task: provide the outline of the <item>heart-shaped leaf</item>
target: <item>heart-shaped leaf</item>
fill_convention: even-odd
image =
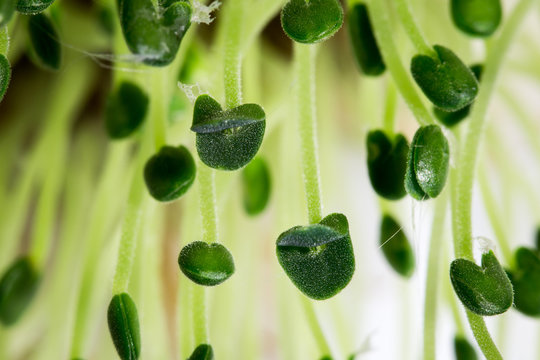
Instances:
[[[341,27],[343,23],[343,10],[339,1],[335,0],[290,0],[283,8],[281,14],[281,22],[284,32],[293,40],[300,43],[310,44],[323,41],[334,35]]]
[[[147,162],[144,169],[144,179],[149,192],[156,200],[164,202],[175,200],[181,196],[190,188],[194,181],[196,174],[196,166],[193,158],[187,148],[183,146],[176,147],[168,146],[163,146],[158,153],[152,156]]]
[[[515,257],[516,269],[508,272],[514,291],[514,304],[517,309],[524,314],[536,317],[540,316],[540,261],[538,250],[521,247],[515,251]]]
[[[467,340],[467,339],[457,334],[454,339],[454,349],[456,357],[455,356],[456,360],[477,360],[477,356],[475,351],[473,347]]]
[[[18,12],[29,15],[39,13],[43,11],[51,5],[55,0],[18,0],[17,3],[16,8]]]
[[[424,200],[437,197],[442,191],[445,185],[447,179],[449,164],[449,146],[446,138],[438,125],[428,125],[418,129],[413,139],[409,152],[407,169],[405,177],[405,188],[410,195],[417,200]]]
[[[378,195],[390,200],[397,200],[406,195],[404,184],[405,173],[407,166],[407,158],[409,150],[408,142],[404,136],[400,134],[391,139],[381,130],[372,131],[368,134],[366,143],[367,147],[367,160],[369,177],[372,186]]]
[[[418,55],[414,56],[411,62],[411,72],[417,84],[432,103],[437,107],[446,111],[456,111],[468,105],[474,101],[478,92],[478,83],[473,73],[451,50],[435,44],[434,49],[437,55],[436,59],[427,55]]]
[[[384,255],[391,266],[398,274],[408,278],[413,274],[415,267],[415,257],[411,246],[401,226],[390,215],[384,215],[381,223],[380,236],[380,240],[379,242]]]
[[[226,247],[220,244],[216,243],[209,244],[202,241],[195,241],[185,246],[181,251],[178,260],[181,271],[190,279],[197,284],[205,286],[214,286],[220,284],[233,275],[235,268],[233,258],[231,254]]]
[[[120,359],[125,360],[135,360],[139,358],[141,345],[139,324],[137,308],[130,296],[126,293],[114,295],[109,305],[107,315],[110,334]]]
[[[30,39],[32,58],[37,65],[49,70],[53,70],[54,71],[60,69],[62,57],[61,47],[59,41],[59,36],[53,23],[45,14],[40,13],[29,17],[28,24],[28,28]]]
[[[260,157],[256,157],[242,170],[243,188],[243,200],[244,208],[249,215],[256,215],[262,212],[268,203],[270,197],[271,187],[271,179],[268,166],[265,160]]]
[[[12,264],[3,275],[0,281],[0,321],[3,325],[8,326],[14,324],[20,317],[26,309],[32,300],[35,294],[39,284],[39,276],[34,266],[28,257],[22,257]]]
[[[513,292],[512,285],[506,273],[499,263],[493,252],[490,251],[483,254],[481,267],[477,265],[473,262],[465,259],[457,259],[452,262],[450,268],[450,276],[453,287],[457,295],[465,307],[476,314],[483,316],[488,316],[497,315],[505,312],[513,304]]]
[[[454,126],[460,122],[464,119],[469,115],[472,104],[470,104],[457,111],[449,112],[443,110],[436,107],[434,107],[434,114],[441,123],[448,127]],[[481,78],[483,70],[483,65],[479,64],[474,64],[470,68],[479,83]]]
[[[6,92],[10,82],[11,76],[11,69],[10,64],[8,60],[4,55],[0,54],[0,100],[1,102]]]
[[[349,33],[356,61],[364,74],[374,76],[382,74],[386,68],[373,33],[372,26],[369,17],[367,7],[364,3],[357,3],[352,6],[348,13],[347,18]]]
[[[0,27],[2,27],[8,24],[12,17],[16,7],[17,1],[18,0],[3,0],[1,1],[0,2]]]
[[[137,85],[128,81],[123,81],[114,92],[111,93],[108,98],[105,111],[105,127],[110,138],[115,139],[121,139],[129,136],[138,129],[143,122],[146,116],[149,100],[147,94]]]
[[[276,251],[279,263],[296,287],[307,296],[313,299],[320,300],[328,299],[342,290],[350,281],[353,275],[355,267],[355,262],[352,244],[350,237],[347,218],[343,214],[335,213],[324,218],[321,222],[307,226],[296,226],[282,233],[276,241]]]
[[[454,23],[460,30],[472,36],[487,37],[494,33],[501,21],[502,17],[502,9],[500,0],[451,0],[451,12]]]
[[[214,355],[213,350],[211,345],[207,344],[199,344],[188,359],[189,360],[212,360],[214,359]]]
[[[208,166],[216,169],[227,170],[236,170],[248,164],[256,154],[263,140],[266,121],[264,110],[258,104],[244,104],[232,109],[223,111],[219,103],[207,95],[202,95],[197,98],[194,107],[193,121],[191,130],[196,132],[196,146],[200,159]]]
[[[121,27],[128,47],[132,53],[137,55],[144,64],[155,66],[165,66],[171,63],[174,59],[184,36],[191,24],[192,9],[189,1],[183,0],[179,1],[165,0],[159,0],[156,7],[153,0],[117,0]]]

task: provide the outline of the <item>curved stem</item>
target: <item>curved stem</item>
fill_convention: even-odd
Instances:
[[[473,260],[472,243],[471,211],[472,203],[472,190],[477,160],[478,149],[481,142],[487,109],[494,89],[498,73],[507,52],[518,28],[533,2],[532,0],[520,0],[501,31],[500,36],[490,49],[487,59],[484,73],[478,97],[473,108],[466,137],[461,149],[457,168],[452,176],[453,180],[452,210],[455,257]],[[468,320],[474,335],[482,351],[488,360],[495,359],[502,359],[501,355],[493,342],[482,317],[467,311]]]
[[[308,213],[309,224],[318,223],[322,218],[322,207],[319,163],[318,159],[315,100],[315,63],[316,45],[306,45],[294,43],[295,52],[296,72],[297,76],[296,83],[296,94],[300,139],[303,176]]]
[[[401,22],[408,36],[415,47],[419,53],[433,57],[437,56],[433,49],[429,45],[425,39],[413,16],[412,12],[409,6],[409,2],[405,0],[394,0],[397,12]]]
[[[440,235],[444,233],[444,227],[447,204],[447,197],[444,195],[437,200],[435,209],[430,241],[426,282],[425,302],[424,311],[424,340],[423,347],[424,353],[423,360],[435,359],[436,351],[436,325],[438,288],[439,276],[439,267],[443,236]]]
[[[307,319],[316,343],[319,349],[320,353],[324,356],[330,356],[331,354],[329,343],[328,343],[316,314],[314,307],[313,301],[301,294],[301,299],[303,308],[305,312]]]
[[[384,1],[378,0],[369,0],[368,5],[368,10],[372,24],[375,36],[385,63],[399,91],[418,122],[422,126],[434,123],[434,120],[422,102],[408,74],[400,60],[396,46],[393,39],[394,35],[390,24],[388,10],[384,5]]]
[[[240,51],[241,47],[244,13],[243,15],[244,5],[244,0],[229,0],[225,20],[224,37],[225,35],[224,71],[225,97],[225,103],[227,108],[233,108],[239,106],[242,102],[241,64],[242,58]]]

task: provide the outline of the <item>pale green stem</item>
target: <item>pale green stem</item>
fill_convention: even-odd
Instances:
[[[436,335],[438,286],[439,280],[440,257],[442,248],[442,242],[444,238],[444,227],[447,205],[447,197],[444,193],[436,202],[430,240],[428,259],[424,312],[424,340],[423,347],[424,353],[423,360],[434,360],[436,357]]]
[[[229,0],[225,20],[224,34],[225,38],[224,49],[224,74],[225,96],[225,103],[227,108],[233,108],[239,106],[242,102],[241,64],[242,58],[240,51],[242,36],[244,13],[244,0]]]
[[[419,53],[433,57],[438,57],[434,51],[429,45],[425,39],[414,18],[411,10],[409,5],[409,1],[405,0],[394,0],[396,10],[404,28],[406,33],[415,47]]]
[[[217,213],[216,200],[215,177],[215,171],[199,161],[198,164],[198,177],[197,175],[199,186],[199,202],[203,232],[202,236],[202,240],[208,243],[213,243],[217,241],[218,235]]]
[[[422,126],[434,123],[433,118],[425,107],[400,59],[394,40],[394,32],[392,31],[388,9],[382,0],[368,0],[368,10],[376,39],[380,49],[384,61],[399,91],[418,122]]]
[[[206,292],[207,290],[205,286],[198,285],[196,284],[192,284],[193,304],[193,314],[194,337],[196,346],[205,343],[209,342],[208,330],[207,311],[207,296]]]
[[[467,133],[457,162],[458,166],[453,177],[453,201],[452,211],[455,254],[457,258],[464,258],[473,261],[471,216],[472,194],[479,145],[481,141],[488,107],[495,85],[498,73],[507,52],[518,28],[533,2],[532,0],[520,0],[502,29],[499,37],[489,51],[482,80],[482,84],[472,112]],[[491,338],[482,317],[467,311],[467,316],[474,335],[482,351],[488,360],[502,358]]]
[[[8,28],[9,27],[5,26],[1,28],[0,29],[0,54],[3,55],[7,55],[9,48],[9,37]]]
[[[386,93],[385,108],[383,120],[383,127],[387,134],[394,134],[395,130],[395,123],[397,103],[397,91],[395,86],[392,81],[388,81],[387,89]]]
[[[153,90],[151,98],[152,105],[151,103],[152,110],[151,119],[153,125],[155,149],[158,151],[166,144],[166,129],[168,117],[167,105],[169,97],[169,94],[167,90],[167,81],[170,77],[169,76],[168,67],[164,68],[158,68],[151,72]]]
[[[490,186],[486,168],[482,166],[482,169],[479,173],[479,183],[487,214],[506,263],[511,268],[513,268],[513,257],[508,237],[505,230],[505,226],[507,222],[503,217],[500,211],[501,210],[497,203],[495,196]]]
[[[302,165],[303,171],[303,176],[307,206],[309,223],[312,224],[318,223],[322,218],[322,207],[319,163],[318,158],[317,131],[316,127],[315,88],[315,65],[316,45],[308,45],[300,44],[295,42],[294,46],[295,50],[296,74],[297,74],[296,85],[296,97],[299,126]]]
[[[319,349],[320,353],[324,356],[330,356],[331,352],[329,344],[324,334],[322,327],[315,311],[314,304],[312,300],[303,295],[300,295],[302,304],[304,310],[310,327],[316,343]]]

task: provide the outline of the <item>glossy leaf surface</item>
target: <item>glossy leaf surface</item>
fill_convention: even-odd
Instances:
[[[451,13],[454,24],[462,31],[472,36],[487,37],[494,33],[500,24],[502,17],[502,9],[500,0],[451,0]]]
[[[414,272],[415,266],[415,257],[411,246],[402,228],[398,222],[389,215],[384,215],[381,223],[379,244],[384,255],[388,262],[395,271],[402,276],[407,277],[411,277]]]
[[[347,16],[348,29],[355,58],[361,70],[364,74],[374,76],[382,74],[386,68],[377,44],[369,17],[367,7],[364,3],[356,3],[350,9]]]
[[[208,344],[199,344],[188,359],[189,360],[212,360],[214,359],[214,355],[212,346]]]
[[[131,297],[126,293],[114,295],[109,305],[107,315],[109,331],[114,344],[120,359],[125,360],[135,360],[139,358],[141,346],[139,323],[137,308]]]
[[[407,170],[405,178],[405,188],[410,195],[417,200],[424,200],[437,197],[442,191],[446,183],[449,165],[449,146],[446,138],[438,125],[429,125],[418,129],[413,139],[409,152]]]
[[[201,95],[196,99],[191,130],[196,132],[196,146],[201,161],[210,167],[223,170],[236,170],[248,164],[256,154],[260,147],[264,136],[266,121],[264,110],[258,104],[245,104],[229,110],[222,110],[220,104],[208,95]]]
[[[157,66],[165,66],[171,63],[174,59],[184,36],[191,24],[192,7],[188,1],[170,1],[160,0],[155,7],[152,0],[117,0],[121,26],[127,46],[133,54],[137,55],[139,60],[148,65]]]
[[[115,139],[121,139],[129,136],[137,130],[143,122],[146,116],[149,102],[148,95],[137,85],[131,82],[123,81],[115,91],[110,94],[106,105],[105,116],[105,124],[107,132],[110,138]]]
[[[46,69],[55,71],[60,69],[62,58],[62,52],[59,40],[59,36],[53,23],[48,16],[42,13],[28,17],[28,26],[30,41],[32,52],[32,57],[38,65]]]
[[[233,258],[231,254],[226,247],[220,244],[216,243],[209,244],[202,241],[195,241],[185,246],[181,251],[178,260],[181,271],[190,279],[199,285],[210,286],[214,286],[220,284],[233,275],[235,268]]]
[[[283,8],[281,14],[281,22],[284,32],[293,40],[300,43],[309,44],[320,42],[325,40],[334,35],[341,27],[343,23],[343,10],[339,1],[335,0],[290,0]]]
[[[243,190],[243,202],[244,208],[249,215],[256,215],[262,212],[266,207],[270,198],[271,188],[271,178],[269,169],[266,161],[260,157],[256,157],[242,170]]]
[[[367,149],[367,160],[369,177],[373,188],[380,196],[390,200],[397,200],[406,195],[404,184],[405,173],[407,166],[407,160],[409,149],[408,143],[406,139],[403,135],[399,134],[392,139],[387,136],[384,132],[380,130],[372,131],[368,134],[366,143]]]
[[[5,272],[0,280],[0,322],[6,326],[13,325],[22,315],[34,297],[39,284],[39,276],[34,266],[28,257],[22,257],[12,264]]]
[[[452,262],[450,268],[450,276],[453,287],[458,297],[466,308],[475,313],[482,316],[489,316],[496,315],[506,312],[513,302],[513,292],[512,285],[506,273],[499,263],[493,252],[490,251],[483,254],[481,267],[477,265],[473,262],[465,259],[457,259]]]
[[[353,275],[355,267],[355,262],[352,244],[349,233],[348,222],[343,214],[334,213],[326,217],[319,223],[306,226],[296,226],[282,233],[276,241],[276,250],[279,262],[282,267],[295,286],[307,296],[313,299],[320,300],[328,299],[342,290],[350,281]]]
[[[456,111],[472,103],[476,97],[478,92],[478,83],[474,75],[470,69],[449,49],[439,45],[435,45],[434,49],[437,55],[437,59],[427,55],[418,55],[414,56],[411,62],[411,72],[416,82],[428,99],[437,107],[445,111]]]
[[[193,183],[196,176],[196,167],[195,162],[188,149],[183,146],[176,147],[168,146],[163,146],[158,153],[152,156],[147,162],[144,169],[144,178],[148,190],[154,199],[164,202],[176,200],[181,196],[186,193]]]

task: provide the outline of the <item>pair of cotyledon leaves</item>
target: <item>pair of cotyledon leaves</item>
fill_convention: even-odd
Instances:
[[[388,137],[383,131],[377,130],[369,133],[366,142],[368,154],[368,172],[372,186],[379,195],[390,200],[398,200],[408,193],[417,200],[424,200],[437,197],[442,191],[446,183],[449,164],[449,145],[439,126],[435,125],[428,125],[418,129],[409,148],[404,136],[399,134],[392,138]]]
[[[40,278],[37,269],[29,257],[21,257],[14,262],[6,271],[0,280],[0,322],[5,326],[13,325],[22,315],[32,300],[38,287]]]

